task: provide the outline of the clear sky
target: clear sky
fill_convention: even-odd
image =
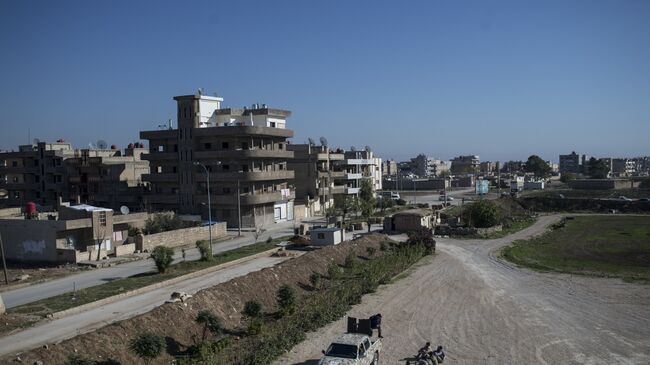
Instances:
[[[0,7],[0,149],[11,149],[28,141],[28,128],[33,139],[52,140],[63,138],[79,147],[100,139],[122,146],[138,138],[138,131],[151,129],[176,115],[173,96],[193,93],[200,87],[225,97],[224,106],[241,107],[256,102],[294,111],[287,125],[295,131],[294,144],[325,135],[333,146],[361,148],[368,145],[384,158],[404,159],[422,153],[445,159],[461,154],[479,154],[482,160],[524,159],[533,152],[552,161],[573,150],[597,156],[650,156],[650,0],[576,1],[347,1],[59,1],[1,0]]]

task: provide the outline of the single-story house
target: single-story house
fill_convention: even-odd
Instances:
[[[311,245],[315,246],[319,246],[336,245],[344,241],[345,241],[345,231],[341,228],[334,227],[330,228],[314,228],[309,231],[310,235]]]

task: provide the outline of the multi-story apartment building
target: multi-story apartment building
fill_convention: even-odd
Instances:
[[[497,164],[499,164],[496,162],[486,161],[480,163],[480,169],[479,167],[480,173],[490,176],[488,175],[492,175],[497,172],[498,172]]]
[[[332,151],[328,147],[323,145],[301,144],[289,144],[286,148],[294,153],[294,158],[288,161],[288,169],[294,172],[295,177],[294,181],[296,190],[295,195],[297,204],[303,204],[308,208],[311,215],[322,213],[334,204],[334,196],[338,194],[345,194],[345,186],[340,184],[341,179],[345,177],[346,173],[339,164],[335,165],[338,161],[344,161],[344,156],[343,151]]]
[[[398,173],[398,165],[396,161],[391,159],[392,160],[387,160],[383,162],[382,171],[382,175],[385,176],[396,176]]]
[[[478,155],[468,155],[464,156],[459,156],[451,160],[451,170],[453,174],[474,174],[478,173],[480,166],[480,159]]]
[[[127,148],[123,152],[115,148],[109,149],[74,149],[70,143],[60,140],[54,143],[42,142],[31,145],[19,146],[19,151],[0,153],[0,189],[5,189],[8,193],[4,199],[0,199],[0,206],[23,206],[30,201],[45,206],[57,207],[61,202],[87,203],[115,209],[125,205],[132,209],[142,208],[141,196],[144,189],[139,176],[149,171],[148,162],[140,159],[140,155],[147,150],[136,148]]]
[[[358,195],[360,188],[362,179],[370,179],[374,190],[382,190],[382,159],[374,156],[373,152],[367,149],[362,151],[344,151],[344,160],[334,163],[340,170],[345,171],[345,175],[336,181],[336,184],[345,186],[345,194],[349,194]]]
[[[411,171],[416,175],[420,177],[426,177],[439,176],[450,170],[450,163],[445,161],[435,159],[431,157],[427,156],[423,154],[420,154],[416,157],[411,159]]]
[[[559,173],[572,173],[577,174],[583,172],[583,162],[584,156],[581,160],[581,156],[574,151],[570,154],[564,155],[559,155]]]
[[[241,109],[221,107],[222,98],[197,94],[196,95],[176,96],[178,128],[140,132],[141,138],[149,141],[150,152],[146,157],[150,162],[151,173],[144,176],[144,180],[151,183],[152,191],[146,198],[148,206],[154,210],[172,210],[188,214],[200,214],[205,218],[210,208],[214,220],[225,221],[230,226],[238,227],[240,219],[242,227],[260,227],[277,221],[293,219],[293,202],[295,193],[289,182],[294,179],[294,172],[287,169],[287,161],[293,158],[295,152],[287,150],[287,139],[293,137],[293,131],[286,128],[286,120],[292,113],[287,110],[269,108],[263,104]],[[207,175],[203,165],[209,174],[210,204],[208,208]]]
[[[144,210],[142,195],[145,190],[145,185],[141,178],[143,174],[149,173],[149,162],[142,159],[142,155],[148,153],[147,149],[130,145],[122,151],[116,148],[106,149],[87,149],[75,150],[73,155],[68,157],[65,161],[68,184],[68,199],[77,204],[92,204],[103,207],[118,209],[122,206],[126,206],[133,210]]]
[[[4,199],[0,199],[0,206],[23,206],[30,201],[46,206],[57,206],[60,201],[67,201],[68,197],[67,191],[66,168],[63,163],[66,158],[74,153],[72,145],[60,140],[54,143],[40,142],[33,144],[19,146],[18,151],[0,153],[0,189],[5,189],[7,193]]]
[[[610,171],[614,176],[621,177],[634,176],[637,172],[637,164],[635,160],[626,158],[612,158],[611,161],[611,167]]]

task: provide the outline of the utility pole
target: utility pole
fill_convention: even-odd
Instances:
[[[8,278],[6,263],[5,258],[5,254],[3,242],[0,233],[0,252],[2,255],[2,261],[4,274],[5,280],[6,285],[9,285]]]
[[[237,200],[238,220],[238,236],[241,236],[242,216],[241,218],[241,198],[240,183],[240,179],[238,179],[237,182]]]

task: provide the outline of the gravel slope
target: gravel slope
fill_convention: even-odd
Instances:
[[[650,364],[650,291],[648,286],[625,283],[617,279],[592,278],[558,274],[545,274],[517,268],[496,258],[497,249],[517,239],[539,234],[560,216],[543,216],[534,225],[506,238],[494,240],[465,240],[439,239],[437,257],[426,259],[407,277],[381,289],[351,310],[350,315],[362,317],[381,312],[383,316],[384,347],[380,363],[395,364],[414,353],[426,341],[444,345],[451,364]],[[275,364],[317,364],[322,349],[346,327],[344,318],[310,335],[307,339]]]

